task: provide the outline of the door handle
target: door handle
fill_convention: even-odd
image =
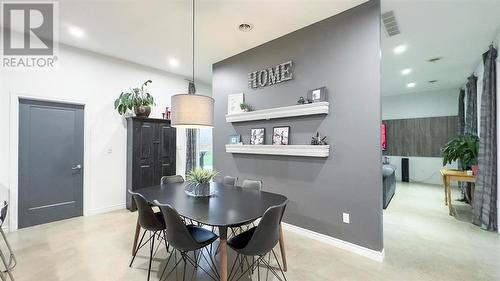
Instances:
[[[76,165],[77,166],[70,168],[73,170],[81,170],[82,166],[80,164]]]

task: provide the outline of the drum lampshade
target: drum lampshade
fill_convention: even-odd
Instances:
[[[212,128],[214,119],[214,99],[208,96],[192,94],[179,94],[171,97],[171,107],[172,109],[171,126],[179,128]]]

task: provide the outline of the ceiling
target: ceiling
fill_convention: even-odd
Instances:
[[[191,54],[191,0],[59,0],[60,28],[60,41],[65,44],[126,60],[189,77],[192,69]],[[197,0],[196,5],[196,64],[195,71],[196,79],[211,83],[212,64],[226,58],[356,6],[367,0],[273,0]],[[240,32],[237,26],[244,22],[252,23],[254,27],[250,32]],[[69,27],[82,29],[78,33],[85,35],[78,38],[68,32]],[[173,58],[179,62],[177,67],[171,66],[168,61]]]
[[[480,62],[481,57],[500,30],[500,0],[441,0],[437,1],[425,0],[382,0],[382,13],[387,11],[394,10],[401,34],[389,38],[383,28],[381,41],[382,55],[381,69],[382,73],[381,89],[382,95],[392,95],[448,89],[461,87]],[[393,48],[400,44],[407,44],[407,51],[399,55],[394,54]],[[401,70],[409,67],[413,70],[409,75],[403,76]],[[433,63],[426,61],[435,57],[443,57],[440,61]],[[412,89],[405,86],[412,81],[417,85]],[[431,85],[430,80],[439,80]]]

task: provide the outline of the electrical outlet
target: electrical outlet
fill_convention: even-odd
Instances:
[[[350,214],[348,213],[343,213],[343,222],[347,224],[351,223],[350,222]]]

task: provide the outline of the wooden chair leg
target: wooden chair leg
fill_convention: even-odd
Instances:
[[[280,225],[280,229],[279,242],[280,248],[283,264],[283,271],[287,272],[287,262],[286,257],[285,246],[283,232],[281,224]]]
[[[140,234],[140,230],[141,228],[139,224],[139,219],[137,219],[136,228],[134,236],[134,240],[132,250],[132,255],[134,255],[135,251],[136,251],[138,239]]]

